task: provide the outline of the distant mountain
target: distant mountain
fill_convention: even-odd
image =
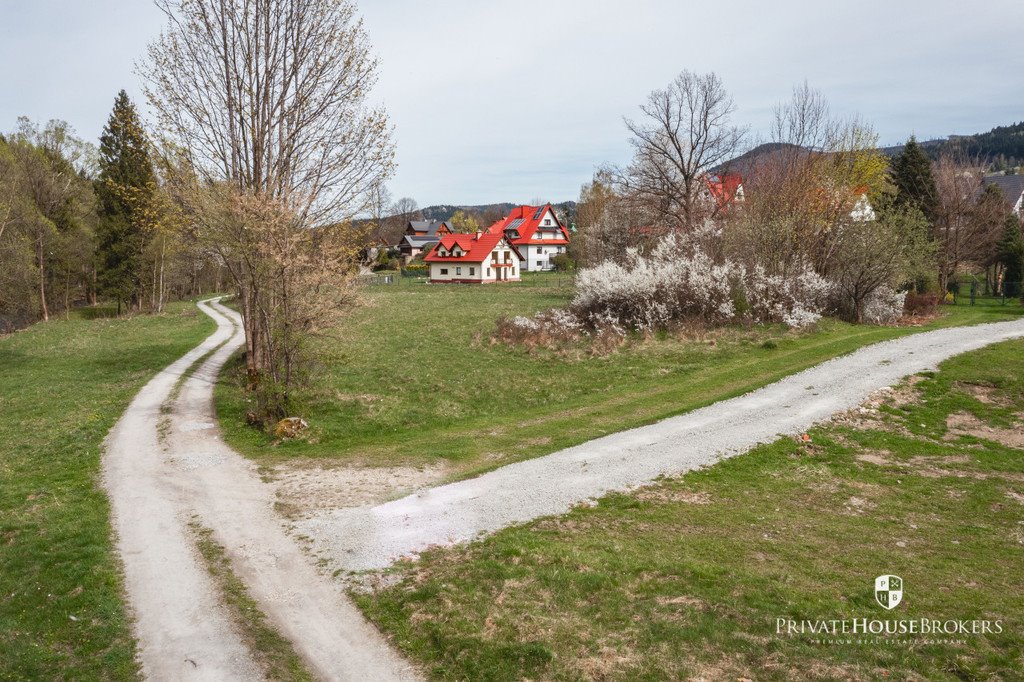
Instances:
[[[997,170],[1003,170],[1024,164],[1024,121],[1012,125],[997,127],[985,133],[961,136],[951,136],[935,148],[926,149],[930,155],[940,153],[947,150],[961,152],[972,158],[978,158],[989,162]]]
[[[947,138],[919,141],[920,145],[929,156],[934,159],[946,152],[962,153],[971,158],[977,158],[989,163],[994,171],[1004,170],[1024,164],[1024,122],[1007,126],[997,127],[988,132],[971,135],[953,135]],[[795,146],[784,143],[764,143],[716,168],[713,172],[732,172],[745,174],[757,164],[763,162],[772,156]],[[901,144],[878,148],[883,154],[892,157],[900,153],[903,148]]]
[[[503,202],[494,204],[476,205],[434,205],[421,209],[425,220],[449,220],[457,211],[461,210],[472,215],[486,217],[493,217],[492,222],[505,216],[514,208],[520,204],[508,202]],[[575,220],[576,208],[576,201],[566,201],[552,204],[553,209],[563,221],[571,222]]]

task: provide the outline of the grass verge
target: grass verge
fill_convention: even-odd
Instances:
[[[316,679],[309,671],[288,640],[273,627],[254,599],[250,596],[246,587],[233,571],[224,548],[215,541],[212,531],[193,521],[190,526],[196,538],[197,546],[226,603],[250,650],[254,653],[267,679],[279,681],[311,681]]]
[[[825,319],[814,332],[794,333],[779,327],[730,328],[698,334],[634,340],[610,355],[594,358],[582,350],[576,354],[526,350],[488,342],[498,316],[524,315],[566,303],[572,292],[559,278],[539,275],[524,285],[464,286],[405,283],[368,287],[364,302],[331,337],[320,341],[323,364],[315,369],[308,387],[298,392],[299,410],[312,426],[307,438],[281,443],[245,425],[247,399],[238,360],[228,366],[216,391],[217,409],[227,442],[265,466],[293,458],[325,459],[363,465],[432,464],[442,461],[449,465],[449,479],[468,476],[513,462],[546,454],[607,434],[649,423],[746,392],[865,345],[927,329],[1009,319],[1023,314],[1019,304],[982,300],[978,306],[945,307],[943,317],[921,328],[856,326]]]
[[[364,612],[435,679],[514,680],[632,679],[913,679],[946,680],[1019,679],[1024,675],[1024,471],[1024,342],[1016,340],[953,358],[936,373],[923,375],[879,401],[811,432],[811,444],[785,439],[707,468],[630,493],[606,496],[599,504],[506,530],[468,546],[434,550],[379,577],[377,591],[355,595]],[[1003,623],[1000,633],[935,637],[826,637],[776,632],[778,619],[986,619]],[[875,604],[874,579],[881,574],[901,575],[905,583],[903,602],[890,612]]]
[[[157,372],[188,351],[214,330],[215,324],[189,303],[171,305],[164,315],[107,320],[94,309],[79,311],[66,320],[41,323],[0,340],[0,568],[0,679],[132,679],[138,675],[134,646],[122,601],[119,573],[112,544],[108,500],[99,487],[101,443],[137,391]]]

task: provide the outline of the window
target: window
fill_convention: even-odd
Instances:
[[[456,275],[461,275],[462,273],[462,269],[461,267],[457,267],[456,270]]]
[[[469,270],[469,275],[471,276],[475,276],[475,267],[470,267]]]
[[[543,224],[546,226],[550,226],[552,223],[551,219],[549,218],[545,218]]]
[[[491,277],[491,268],[487,268],[486,271],[486,275],[487,277]]]
[[[541,247],[537,247],[536,249],[536,253],[538,254],[542,254],[543,252],[542,248]]]
[[[447,268],[443,268],[441,269],[440,270],[440,274],[443,275],[448,275],[449,272]]]

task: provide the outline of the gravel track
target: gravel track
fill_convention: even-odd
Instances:
[[[194,520],[211,529],[215,540],[224,547],[233,569],[270,621],[292,644],[311,670],[326,680],[398,680],[418,678],[414,670],[388,647],[380,633],[366,622],[332,579],[320,573],[290,536],[273,509],[274,491],[261,481],[256,466],[227,447],[219,437],[213,403],[213,388],[222,365],[245,341],[238,314],[213,301],[200,302],[199,308],[218,323],[217,333],[148,383],[108,437],[104,477],[112,502],[119,549],[124,562],[127,588],[144,675],[151,679],[216,680],[261,679],[256,657],[248,650],[196,550],[188,524]],[[161,443],[161,407],[184,371],[203,355],[217,348],[183,384],[167,418],[166,439]]]
[[[575,505],[609,493],[647,484],[663,475],[677,475],[747,451],[761,443],[770,442],[783,435],[797,434],[833,415],[861,404],[871,393],[899,382],[905,376],[935,368],[944,359],[1000,341],[1024,336],[1024,319],[927,332],[869,346],[826,362],[755,391],[650,425],[610,435],[533,460],[512,464],[479,477],[433,488],[378,506],[331,510],[297,523],[297,531],[312,538],[315,551],[345,570],[382,569],[403,556],[412,556],[430,546],[463,542],[511,525],[566,512]]]

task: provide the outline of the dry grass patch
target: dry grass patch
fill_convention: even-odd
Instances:
[[[946,420],[947,433],[945,439],[952,439],[962,436],[969,436],[995,442],[1014,449],[1024,449],[1024,426],[1018,424],[1013,428],[997,428],[986,423],[973,414],[966,412],[958,412],[948,416]]]
[[[289,518],[302,518],[333,509],[377,504],[409,494],[442,481],[450,469],[444,462],[416,467],[410,466],[381,467],[340,465],[304,459],[290,461],[271,467],[264,468],[264,477],[275,489],[279,511]]]

